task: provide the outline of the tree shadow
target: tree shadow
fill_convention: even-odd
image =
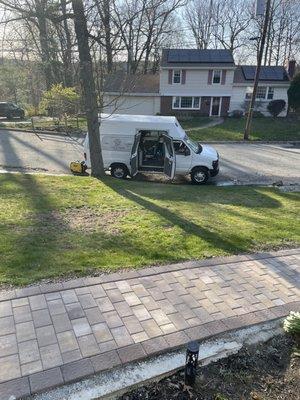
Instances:
[[[111,179],[105,179],[104,183],[112,189],[119,195],[139,205],[143,208],[158,215],[165,220],[166,220],[173,226],[180,228],[185,234],[192,235],[199,237],[208,243],[227,253],[245,252],[249,249],[249,245],[247,241],[241,241],[241,238],[237,235],[232,233],[229,237],[223,237],[216,232],[199,225],[194,222],[171,210],[167,207],[163,207],[141,196],[141,192],[143,192],[143,187],[137,185],[133,190],[132,185],[130,190],[120,185]],[[157,200],[162,200],[160,196],[156,196],[152,191],[152,195],[146,195],[146,197]],[[183,197],[180,195],[175,196],[175,198],[172,197],[172,201],[179,201]]]

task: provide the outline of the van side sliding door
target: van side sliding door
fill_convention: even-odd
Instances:
[[[170,136],[163,134],[165,150],[164,169],[164,174],[173,179],[175,175],[175,169],[176,165],[175,156],[175,152],[172,139]]]
[[[141,133],[140,132],[136,134],[135,137],[131,153],[130,163],[131,169],[131,175],[134,176],[137,174],[138,170],[138,149],[141,137]]]

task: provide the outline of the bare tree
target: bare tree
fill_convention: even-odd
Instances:
[[[197,49],[207,49],[211,43],[212,35],[212,26],[214,7],[213,0],[194,0],[189,3],[185,10],[184,15],[184,19],[188,27],[192,33]]]
[[[224,48],[234,52],[241,47],[245,46],[247,34],[246,36],[245,34],[251,22],[251,17],[247,6],[244,0],[220,0],[214,4],[213,21],[213,27],[212,34],[220,45]]]
[[[114,4],[114,20],[119,29],[127,56],[127,72],[132,74],[136,73],[139,67],[143,64],[143,71],[146,73],[149,67],[149,62],[151,55],[162,36],[171,34],[172,30],[168,24],[170,17],[174,11],[181,7],[185,4],[185,0],[124,0],[123,2]]]

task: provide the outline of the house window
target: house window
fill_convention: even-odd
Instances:
[[[253,91],[253,87],[247,87],[245,97],[246,100],[250,100],[252,96]]]
[[[188,96],[181,97],[175,96],[177,97],[173,97],[173,109],[200,109],[200,97],[196,97]]]
[[[256,98],[259,99],[264,99],[266,98],[267,88],[268,87],[260,86],[257,89],[257,93]]]
[[[181,108],[192,108],[193,104],[193,97],[181,97]]]
[[[200,108],[200,98],[198,97],[193,97],[193,108],[198,109]]]
[[[268,94],[267,98],[268,100],[272,100],[274,96],[274,89],[273,87],[269,87],[268,90]]]
[[[173,109],[180,108],[180,97],[173,97]]]
[[[220,84],[221,82],[221,70],[214,70],[213,73],[213,81],[212,79],[213,84]]]
[[[176,84],[180,84],[181,82],[181,70],[173,70],[173,83]]]

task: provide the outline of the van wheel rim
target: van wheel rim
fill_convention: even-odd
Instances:
[[[114,171],[114,176],[118,178],[123,178],[124,174],[124,172],[122,168],[116,168]]]
[[[205,173],[201,171],[197,172],[195,175],[194,173],[194,177],[195,181],[199,182],[199,183],[204,181],[206,176],[205,177]]]

